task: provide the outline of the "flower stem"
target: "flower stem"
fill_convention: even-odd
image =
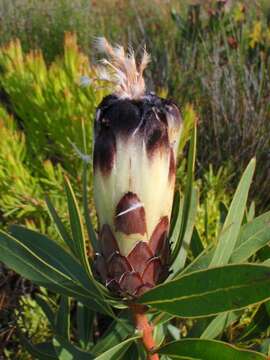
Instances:
[[[147,317],[145,313],[146,311],[146,307],[141,305],[133,304],[130,307],[133,316],[133,320],[136,327],[138,331],[142,332],[142,339],[141,339],[147,353],[147,359],[150,360],[159,360],[159,355],[157,354],[152,354],[152,351],[155,349],[156,345],[153,336],[153,331],[154,327],[149,323]]]

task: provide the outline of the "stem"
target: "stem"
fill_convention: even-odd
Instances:
[[[142,332],[142,337],[141,339],[147,353],[147,359],[150,360],[159,360],[159,355],[157,354],[152,354],[152,351],[155,349],[156,345],[153,336],[153,331],[154,327],[149,323],[147,317],[145,313],[146,312],[146,308],[145,306],[132,304],[130,307],[133,316],[133,320],[138,331]]]

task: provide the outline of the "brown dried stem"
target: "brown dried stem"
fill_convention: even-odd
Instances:
[[[142,336],[141,340],[147,352],[147,359],[150,360],[159,360],[159,356],[158,354],[154,354],[151,352],[155,349],[156,345],[153,336],[153,330],[154,328],[149,322],[146,315],[146,307],[141,305],[133,304],[130,307],[133,316],[133,320],[138,331],[142,332]]]

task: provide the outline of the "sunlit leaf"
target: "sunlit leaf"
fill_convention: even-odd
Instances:
[[[230,360],[234,359],[241,360],[262,360],[267,358],[264,355],[257,352],[251,351],[246,350],[238,348],[230,344],[223,342],[214,340],[192,339],[186,339],[169,343],[163,347],[158,350],[158,354],[164,354],[168,355],[172,359],[196,359],[211,360],[215,359]]]
[[[265,301],[270,298],[270,268],[262,265],[242,264],[244,265],[231,265],[203,270],[187,274],[175,280],[160,285],[145,293],[139,300],[140,303],[145,304],[173,315],[181,317],[200,317],[209,316],[224,312],[243,308],[247,306]]]
[[[225,221],[223,226],[218,240],[218,244],[213,257],[210,264],[211,267],[226,264],[229,260],[234,248],[240,229],[246,206],[248,194],[252,179],[255,169],[255,159],[252,159],[243,174],[233,198]]]

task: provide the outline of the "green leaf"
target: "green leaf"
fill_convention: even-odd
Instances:
[[[99,243],[97,240],[96,234],[90,217],[90,212],[88,206],[88,195],[87,197],[88,192],[87,185],[88,181],[87,174],[87,163],[84,162],[83,167],[83,201],[84,215],[88,237],[93,248],[95,252],[99,252]]]
[[[147,360],[145,355],[143,358],[139,352],[138,348],[137,343],[135,343],[131,345],[129,349],[121,358],[121,360]]]
[[[167,327],[169,332],[171,336],[174,340],[180,340],[181,336],[180,329],[177,327],[171,324],[170,325],[169,323]]]
[[[83,348],[87,350],[89,348],[89,344],[91,344],[93,340],[92,335],[94,323],[95,313],[90,309],[84,305],[80,302],[77,302],[77,321],[78,337]]]
[[[265,246],[270,240],[269,230],[270,224],[270,212],[268,212],[254,219],[253,221],[242,226],[236,243],[235,248],[232,253],[230,260],[231,263],[238,263],[246,261],[249,257],[253,255],[259,250]],[[214,254],[215,248],[209,248],[211,249],[206,249],[200,254],[184,269],[177,278],[184,274],[199,270],[205,269],[209,267]]]
[[[21,345],[28,351],[30,355],[32,355],[34,359],[43,360],[57,360],[57,357],[54,351],[54,349],[51,343],[47,343],[33,344],[22,334],[19,331],[19,337]]]
[[[55,333],[60,336],[68,340],[70,339],[70,300],[69,298],[65,296],[60,296],[60,301],[59,308],[56,315],[55,328]]]
[[[246,206],[247,199],[249,190],[254,172],[255,168],[255,159],[252,159],[246,169],[240,181],[230,206],[226,219],[222,228],[221,233],[218,240],[218,244],[213,257],[210,265],[211,267],[221,265],[228,263],[234,248],[239,232],[242,222]]]
[[[175,224],[170,226],[170,230],[171,234],[169,237],[172,251],[174,251],[180,235],[182,218],[183,214],[183,206],[184,202],[182,197],[178,191],[179,197],[179,203],[177,217],[175,220]]]
[[[111,348],[95,358],[95,360],[120,360],[123,355],[125,354],[128,349],[139,337],[140,336],[135,336],[131,338],[130,338]]]
[[[174,195],[174,197],[172,211],[170,223],[170,227],[169,238],[171,238],[173,232],[178,219],[180,207],[181,198],[180,197],[180,192],[178,191],[176,191]]]
[[[96,358],[89,352],[87,352],[79,348],[71,343],[66,339],[60,336],[56,336],[53,340],[53,345],[55,349],[55,351],[57,355],[57,359],[62,360],[92,360]]]
[[[195,162],[196,154],[196,137],[197,135],[196,126],[194,126],[191,139],[190,141],[188,158],[187,183],[185,193],[181,223],[180,232],[178,237],[174,245],[172,253],[172,258],[173,270],[175,267],[175,261],[180,251],[186,230],[189,219],[192,196],[194,177]]]
[[[178,153],[182,153],[185,146],[187,142],[192,135],[192,131],[193,129],[196,125],[198,117],[192,105],[188,104],[184,107],[183,112],[183,127],[181,135],[178,149]],[[186,29],[185,22],[174,10],[172,10],[171,14],[173,18],[177,17],[178,20],[182,19],[182,21],[177,21],[177,23],[181,22],[182,27]]]
[[[226,360],[230,360],[234,359],[241,360],[260,360],[264,359],[267,360],[265,356],[259,353],[238,348],[234,346],[224,342],[214,340],[194,339],[186,339],[169,343],[163,347],[158,350],[158,354],[164,354],[168,355],[172,359],[185,359],[208,360],[219,359]]]
[[[165,339],[167,327],[168,326],[164,324],[161,324],[154,326],[153,333],[153,337],[156,347],[162,346],[161,345]]]
[[[220,218],[220,224],[223,226],[226,219],[228,213],[228,209],[226,205],[225,206],[224,202],[220,202],[219,206]]]
[[[9,228],[12,235],[17,239],[21,241],[21,243],[25,245],[52,268],[57,270],[73,280],[77,284],[85,288],[86,291],[96,296],[97,286],[92,278],[89,277],[83,268],[75,258],[70,254],[62,247],[58,244],[45,236],[37,232],[18,225],[13,225]]]
[[[92,351],[96,356],[107,350],[118,344],[125,339],[134,332],[134,327],[129,316],[129,311],[124,311],[119,314],[119,319],[112,322],[100,340],[96,344],[92,349]]]
[[[104,313],[111,314],[111,309],[103,300],[99,298],[99,293],[96,289],[95,283],[91,282],[80,265],[74,258],[58,245],[42,235],[24,228],[16,226],[12,226],[12,231],[16,233],[16,238],[0,230],[0,261],[2,261],[9,267],[16,271],[23,276],[37,284],[45,287],[54,292],[76,298],[97,311]]]
[[[187,222],[183,239],[181,248],[176,257],[171,267],[172,273],[168,278],[174,278],[184,267],[187,256],[187,254],[192,236],[194,226],[196,217],[197,216],[197,212],[199,197],[199,193],[197,189],[193,187],[192,189],[190,201],[189,211],[187,219]]]
[[[71,185],[68,179],[69,178],[65,178],[65,186],[67,197],[70,221],[73,240],[73,244],[72,249],[82,265],[83,265],[85,269],[90,276],[92,275],[88,259],[86,245],[86,240],[84,236],[83,224],[82,221],[79,208]]]
[[[263,304],[257,309],[255,313],[252,317],[251,321],[241,332],[237,338],[237,342],[240,342],[249,340],[253,339],[257,337],[260,337],[263,332],[266,331],[269,326],[269,318],[268,314],[266,310],[266,304],[270,302],[268,302],[264,304]]]
[[[224,331],[224,329],[239,318],[240,314],[235,312],[225,312],[227,313],[222,313],[216,316],[204,330],[201,335],[200,338],[205,339],[213,339],[215,338]]]
[[[248,211],[247,214],[247,221],[250,222],[255,218],[255,203],[256,202],[252,201]]]
[[[154,314],[152,318],[151,317],[151,322],[155,327],[155,325],[164,324],[168,322],[172,319],[173,319],[173,316],[164,312],[157,312],[157,314]]]
[[[266,245],[270,242],[270,212],[268,212],[256,218],[253,221],[249,222],[242,227],[238,238],[236,243],[235,248],[231,257],[230,262],[235,263],[239,263],[247,260],[251,256],[257,252],[258,250]]]
[[[204,248],[200,235],[195,225],[193,232],[191,240],[190,248],[194,257],[196,258],[198,256],[203,252]]]
[[[175,278],[179,278],[185,274],[187,274],[195,271],[207,269],[208,268],[212,258],[213,258],[215,248],[214,248],[212,244],[211,244],[200,253],[188,266],[183,269],[183,271]]]
[[[270,298],[270,268],[262,265],[242,264],[244,265],[230,265],[194,272],[183,276],[178,279],[160,285],[147,292],[139,299],[139,303],[145,304],[173,315],[181,317],[200,317],[209,316],[224,312],[243,308],[250,305],[262,302]]]
[[[45,199],[49,213],[54,223],[59,234],[62,239],[70,249],[72,248],[73,244],[72,240],[66,229],[59,216],[50,199],[47,195]]]

